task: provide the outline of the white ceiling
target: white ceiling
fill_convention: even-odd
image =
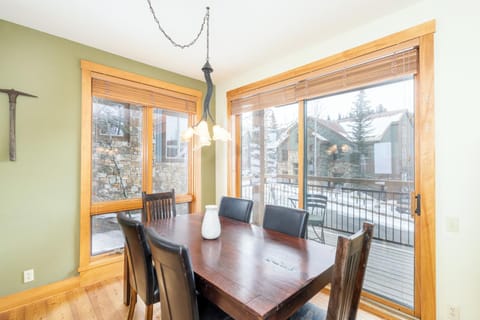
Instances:
[[[367,22],[402,9],[420,0],[244,0],[240,1],[218,0],[151,0],[161,24],[175,41],[182,43],[189,42],[199,30],[206,6],[210,6],[210,62],[214,70],[212,77],[215,82],[225,80],[243,71],[268,62],[271,57],[285,55],[289,52],[316,43]],[[173,47],[158,29],[152,17],[146,0],[0,0],[0,19],[26,26],[151,65],[198,79],[203,79],[201,68],[205,62],[206,50],[205,35],[201,36],[198,42],[191,48],[181,49]]]

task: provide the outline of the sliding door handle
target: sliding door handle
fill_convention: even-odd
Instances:
[[[411,216],[414,217],[414,214],[420,216],[421,212],[421,195],[419,194],[415,194],[413,191],[411,194]]]
[[[419,217],[421,213],[421,196],[422,195],[419,194],[415,195],[416,205],[415,211],[414,211]]]

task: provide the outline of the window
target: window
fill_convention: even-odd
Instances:
[[[188,160],[189,155],[188,144],[181,141],[180,136],[181,132],[188,127],[188,114],[180,112],[176,112],[159,109],[155,109],[153,114],[154,124],[154,129],[153,146],[154,150],[152,162],[152,168],[153,172],[152,179],[152,191],[158,192],[175,188],[177,194],[187,193],[188,189],[188,175],[189,171]]]
[[[139,105],[133,105],[93,96],[92,111],[92,196],[92,203],[136,198],[140,198],[143,185],[143,167],[142,163],[143,137],[143,107]]]
[[[163,159],[163,161],[168,161],[172,162],[179,161],[184,161],[188,155],[188,145],[181,141],[180,135],[188,126],[188,116],[160,109],[156,109],[154,112],[155,122],[155,129],[154,127],[155,137],[154,145],[156,159]]]
[[[179,213],[187,213],[196,210],[195,193],[198,188],[194,183],[195,169],[198,165],[200,156],[194,156],[191,145],[180,140],[180,132],[194,122],[202,95],[199,91],[181,87],[82,61],[83,91],[82,109],[81,238],[80,270],[88,270],[91,266],[92,261],[111,258],[113,253],[121,252],[124,244],[124,240],[116,219],[116,213],[124,212],[136,219],[140,219],[142,191],[150,192],[158,192],[175,188]]]
[[[366,130],[363,122],[357,122],[361,127],[350,128],[356,123],[351,121],[342,126],[355,111],[351,106],[352,102],[343,99],[343,109],[347,108],[351,114],[337,114],[346,119],[333,119],[323,116],[323,108],[315,108],[316,114],[308,113],[306,118],[297,116],[304,115],[308,106],[316,99],[323,97],[317,104],[327,101],[329,97],[358,90],[381,83],[387,83],[410,77],[417,72],[418,55],[417,46],[413,43],[408,43],[391,50],[383,50],[359,61],[350,61],[333,69],[321,69],[312,71],[303,77],[285,80],[285,86],[275,82],[271,87],[257,89],[253,95],[247,93],[231,99],[232,113],[239,118],[240,139],[242,166],[240,172],[251,172],[252,179],[259,180],[261,194],[252,193],[252,199],[257,199],[258,205],[253,208],[254,221],[262,221],[262,209],[265,203],[273,203],[296,206],[298,202],[290,201],[291,197],[300,200],[306,191],[304,187],[298,190],[305,180],[305,172],[322,173],[316,171],[317,163],[326,161],[329,154],[338,164],[333,168],[322,168],[330,174],[337,177],[349,166],[339,164],[351,161],[356,163],[355,168],[360,172],[367,172],[372,161],[370,152],[366,152],[365,148],[373,148],[372,144],[361,144],[355,143],[355,137],[350,137],[350,131]],[[240,178],[242,189],[240,196],[246,196],[246,186],[251,184],[245,174]],[[357,145],[361,152],[345,152]],[[367,113],[360,113],[356,116],[364,118],[367,123]],[[283,197],[279,195],[288,190],[289,194]],[[316,142],[304,145],[305,140]],[[300,163],[300,159],[305,159],[307,163]],[[310,154],[316,155],[314,160]],[[254,164],[246,165],[245,162]]]

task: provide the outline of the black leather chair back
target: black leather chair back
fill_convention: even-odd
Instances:
[[[286,207],[273,205],[266,205],[265,208],[263,226],[265,229],[269,229],[281,232],[289,235],[298,237],[305,238],[307,224],[308,218],[308,212],[305,210]]]
[[[194,275],[188,251],[188,249],[184,246],[176,244],[158,236],[153,230],[149,229],[147,233],[148,240],[151,248],[156,271],[158,275],[159,286],[161,302],[161,308],[162,320],[174,320],[178,319],[187,320],[199,320],[199,316],[195,285]]]
[[[248,223],[250,222],[252,209],[253,205],[253,200],[223,196],[221,200],[219,210],[219,215],[240,221]]]
[[[118,221],[123,231],[125,237],[129,266],[130,270],[129,275],[130,279],[129,280],[130,284],[137,293],[147,305],[157,302],[159,298],[157,281],[152,262],[152,257],[150,249],[146,239],[143,225],[138,221],[128,218],[125,213],[119,213],[117,216]]]

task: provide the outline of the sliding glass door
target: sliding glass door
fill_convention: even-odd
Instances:
[[[298,196],[298,132],[297,128],[298,122],[298,104],[294,104],[263,109],[242,114],[241,123],[241,143],[242,154],[247,156],[242,156],[241,165],[242,178],[241,183],[241,192],[243,197],[254,200],[253,216],[252,220],[260,225],[263,220],[263,213],[265,204],[275,204],[287,206],[296,205],[293,201]]]
[[[397,34],[232,90],[227,93],[232,124],[236,138],[232,154],[230,185],[235,195],[255,200],[257,218],[253,221],[261,225],[264,205],[270,203],[308,209],[309,214],[308,238],[335,247],[338,235],[349,235],[360,229],[363,221],[368,220],[375,224],[374,238],[362,294],[366,298],[413,316],[424,319],[435,319],[435,165],[433,79],[433,25],[428,23],[418,28],[413,28]],[[286,116],[270,117],[270,112],[286,109]]]
[[[320,240],[328,245],[335,246],[338,235],[350,235],[360,229],[364,220],[374,222],[374,236],[364,286],[364,290],[394,302],[410,309],[414,309],[414,270],[415,224],[411,212],[410,193],[415,190],[414,115],[414,84],[413,77],[405,80],[383,84],[310,100],[306,101],[305,134],[305,164],[306,176],[305,193],[306,197],[305,206],[312,213],[317,203],[308,199],[316,199],[320,196],[326,197],[326,205],[321,224],[309,227],[322,236]]]

